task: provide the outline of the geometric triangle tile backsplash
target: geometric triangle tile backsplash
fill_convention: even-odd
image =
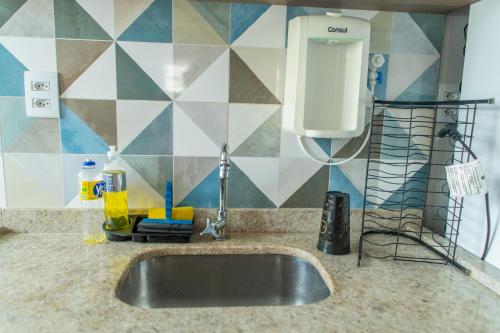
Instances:
[[[352,208],[361,206],[366,164],[365,152],[349,164],[337,167],[324,167],[304,157],[293,135],[283,132],[281,125],[286,55],[287,22],[296,16],[324,14],[328,9],[320,8],[187,0],[2,0],[0,7],[0,189],[0,207],[77,207],[77,176],[81,161],[91,156],[102,166],[109,146],[116,145],[128,172],[131,208],[144,208],[164,205],[164,181],[173,180],[174,204],[213,207],[218,206],[218,157],[220,144],[228,141],[232,165],[229,184],[229,206],[238,208],[321,207],[325,190],[345,191],[351,194]],[[386,64],[382,69],[382,84],[375,88],[379,99],[427,99],[436,97],[444,21],[443,15],[356,11],[342,11],[371,21],[371,53],[384,53]],[[60,119],[34,119],[25,116],[23,75],[25,70],[58,72],[60,80]],[[357,150],[361,139],[346,140],[310,139],[306,143],[317,156],[342,158]],[[21,186],[33,189],[33,195],[23,196],[17,189]],[[415,141],[415,157],[426,143]],[[57,190],[46,194],[48,185]]]

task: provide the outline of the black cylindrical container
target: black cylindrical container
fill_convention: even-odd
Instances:
[[[322,216],[321,223],[321,228],[318,241],[317,248],[322,251],[329,254],[340,255],[350,253],[350,198],[348,193],[334,191],[326,192]]]

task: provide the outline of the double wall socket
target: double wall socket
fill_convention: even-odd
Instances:
[[[28,117],[39,118],[60,118],[59,103],[58,73],[40,72],[34,72],[26,71],[24,74],[25,96],[26,113]]]

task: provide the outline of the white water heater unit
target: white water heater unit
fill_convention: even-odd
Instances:
[[[364,130],[366,109],[370,97],[367,93],[367,82],[369,53],[370,23],[365,20],[331,13],[321,16],[299,16],[289,22],[285,90],[283,120],[283,128],[287,131],[302,136],[328,138],[347,138],[360,136]]]

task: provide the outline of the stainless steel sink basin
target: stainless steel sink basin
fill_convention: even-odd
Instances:
[[[159,256],[137,262],[127,274],[118,287],[116,293],[117,297],[128,304],[144,308],[187,307],[263,306],[268,305],[297,305],[315,303],[330,296],[330,291],[315,267],[306,260],[293,256],[273,254],[231,254],[229,255],[175,255]]]

